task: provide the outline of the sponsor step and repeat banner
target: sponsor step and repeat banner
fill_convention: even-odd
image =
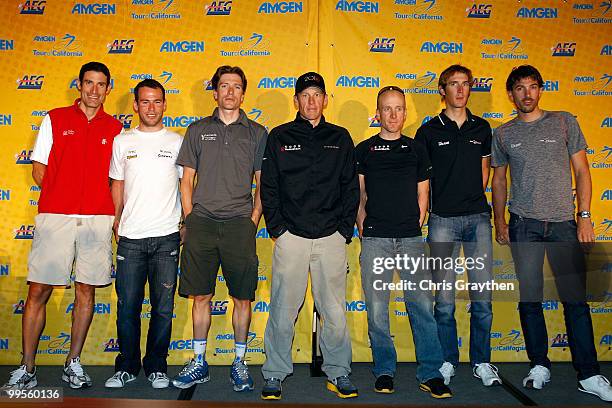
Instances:
[[[210,114],[215,106],[209,81],[217,65],[240,65],[249,77],[244,107],[247,116],[270,129],[295,117],[292,95],[296,77],[308,70],[318,70],[325,78],[330,98],[325,118],[348,128],[356,144],[380,130],[375,115],[377,89],[390,83],[405,89],[409,112],[404,133],[412,137],[419,126],[443,108],[436,88],[441,69],[456,62],[472,68],[475,78],[469,108],[496,127],[517,115],[505,92],[505,80],[512,67],[528,63],[540,68],[546,83],[540,106],[548,110],[568,110],[576,115],[589,144],[588,155],[593,181],[593,220],[598,243],[612,241],[612,112],[612,2],[599,0],[550,1],[542,0],[473,2],[464,0],[292,1],[235,0],[231,1],[143,0],[74,1],[6,0],[0,10],[0,82],[4,90],[0,103],[0,333],[0,365],[20,362],[21,322],[26,295],[27,257],[30,249],[40,188],[32,181],[30,154],[43,116],[51,108],[71,104],[78,95],[76,81],[81,64],[96,59],[110,66],[113,87],[104,108],[129,128],[139,123],[132,110],[133,88],[143,78],[155,78],[166,87],[168,106],[163,125],[182,134],[190,123]],[[94,319],[83,355],[86,364],[112,364],[118,349],[115,324],[116,298],[113,286],[97,290]],[[74,291],[55,290],[47,309],[47,324],[40,338],[39,364],[61,364],[69,348]],[[263,363],[263,336],[269,309],[272,243],[262,220],[258,230],[259,284],[248,341],[250,362]],[[359,240],[349,246],[349,270],[346,309],[353,342],[353,361],[371,361],[367,332],[366,309],[359,276]],[[525,361],[524,342],[515,301],[495,301],[491,343],[493,361]],[[212,306],[213,316],[207,359],[214,364],[229,364],[233,356],[232,306],[221,274]],[[612,358],[612,290],[609,283],[600,286],[591,305],[597,350],[602,361]],[[181,364],[192,354],[190,301],[176,296],[169,364]],[[390,307],[391,325],[400,361],[414,361],[414,350],[401,290],[392,293]],[[542,305],[547,318],[552,360],[570,361],[561,303],[550,296]],[[297,363],[311,360],[312,297],[307,296],[296,326],[294,358]],[[509,249],[496,246],[493,261],[495,281],[517,284]],[[469,340],[469,303],[460,291],[456,311],[462,361],[467,361]],[[609,256],[602,256],[590,267],[605,276],[612,271]],[[149,298],[145,298],[142,307],[143,332],[147,329],[150,316]]]

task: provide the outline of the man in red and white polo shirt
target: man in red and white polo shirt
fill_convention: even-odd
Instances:
[[[46,305],[55,286],[66,287],[71,285],[71,274],[74,263],[75,299],[72,315],[71,342],[62,377],[73,389],[91,386],[92,380],[80,364],[80,356],[92,318],[96,286],[105,286],[111,283],[112,246],[111,242],[114,208],[109,187],[108,175],[114,137],[120,133],[123,125],[103,110],[103,102],[111,90],[109,69],[100,62],[89,62],[81,67],[78,84],[81,97],[70,106],[51,110],[42,121],[32,155],[34,181],[41,187],[39,213],[35,219],[36,228],[28,264],[28,280],[29,288],[22,321],[23,355],[21,366],[12,372],[5,387],[25,389],[37,386],[35,360],[40,336],[45,324]]]

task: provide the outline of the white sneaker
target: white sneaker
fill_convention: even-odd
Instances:
[[[578,389],[580,391],[598,396],[602,401],[612,402],[612,387],[609,380],[602,375],[596,375],[588,378],[584,380],[579,381],[579,385]]]
[[[498,374],[498,370],[497,367],[489,363],[483,363],[477,364],[473,367],[473,373],[474,377],[481,379],[484,386],[491,386],[495,384],[500,385],[502,384],[502,381]]]
[[[62,380],[69,383],[70,388],[75,389],[86,388],[92,386],[92,382],[91,378],[84,370],[82,366],[80,361],[80,357],[76,357],[71,359],[68,365],[64,367],[62,375]]]
[[[535,365],[529,372],[528,376],[523,379],[523,387],[531,389],[541,389],[545,384],[549,382],[551,377],[549,369],[543,366],[539,365]]]
[[[125,371],[117,371],[114,375],[106,380],[105,385],[106,388],[123,388],[125,384],[136,380],[136,376],[133,375]]]
[[[167,388],[169,385],[169,379],[166,373],[160,372],[153,372],[155,373],[151,373],[148,377],[148,380],[151,382],[152,388],[156,389]]]
[[[452,377],[455,376],[455,367],[449,362],[444,362],[442,366],[441,366],[439,370],[440,372],[443,376],[445,385],[449,385]]]
[[[0,388],[0,389],[4,390],[9,389],[29,389],[34,387],[37,385],[36,372],[36,367],[34,367],[34,371],[31,373],[27,373],[27,366],[24,364],[19,367],[11,372],[10,375],[9,381]]]

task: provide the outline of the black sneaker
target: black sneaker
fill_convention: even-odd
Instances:
[[[393,377],[392,377],[388,375],[381,375],[376,379],[375,386],[375,392],[380,393],[384,393],[389,394],[394,392],[394,388]]]
[[[419,385],[420,390],[427,392],[429,392],[432,397],[437,399],[450,398],[452,397],[452,393],[449,387],[444,384],[444,380],[441,378],[433,378],[424,382]]]
[[[281,380],[273,377],[265,379],[265,382],[262,388],[261,399],[266,400],[280,400],[282,396],[282,391]]]
[[[353,385],[348,376],[340,376],[330,381],[329,379],[327,382],[327,389],[335,393],[338,397],[343,399],[348,398],[354,398],[358,396],[358,389]]]

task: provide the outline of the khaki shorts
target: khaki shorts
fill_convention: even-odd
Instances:
[[[87,218],[76,218],[61,214],[42,213],[35,217],[35,228],[32,246],[28,262],[28,282],[34,282],[52,285],[71,286],[71,273],[74,265],[75,282],[98,286],[110,285],[111,281],[112,249],[112,228],[114,217],[107,215],[97,215]]]

